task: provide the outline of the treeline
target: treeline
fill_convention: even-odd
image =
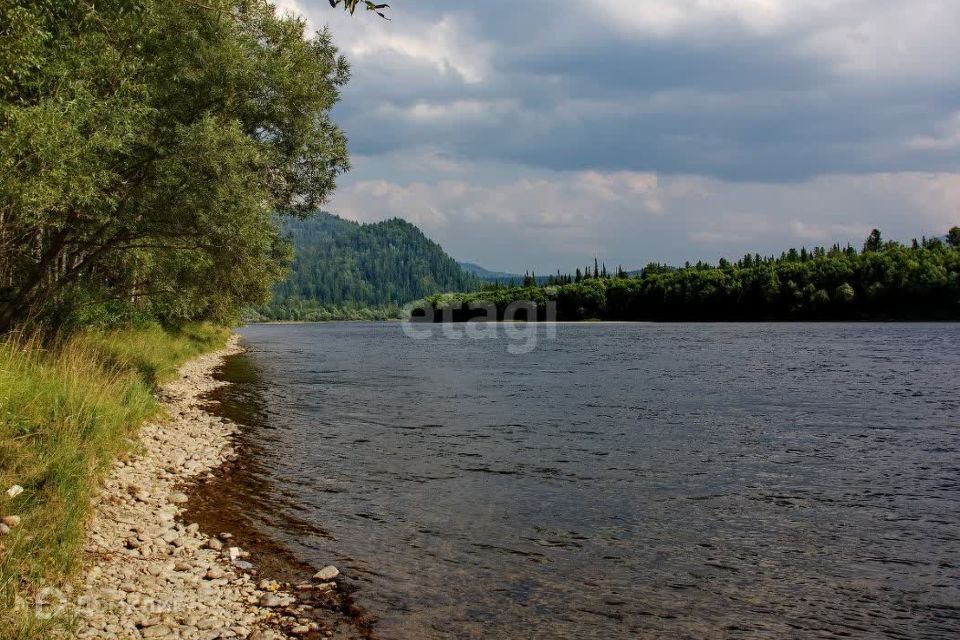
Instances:
[[[400,305],[436,292],[476,290],[480,282],[468,273],[436,243],[427,238],[416,226],[397,218],[372,224],[358,224],[321,211],[310,219],[289,221],[282,228],[294,247],[294,257],[288,277],[276,286],[270,303],[255,310],[261,318],[279,320],[382,319],[400,317]]]
[[[516,313],[515,319],[548,319],[553,309],[556,320],[675,320],[698,321],[895,319],[910,320],[960,320],[960,228],[953,228],[945,240],[920,240],[908,246],[882,240],[879,231],[874,231],[860,252],[852,246],[791,250],[775,258],[749,254],[737,262],[722,260],[716,265],[702,263],[676,268],[652,263],[635,275],[586,270],[543,286],[491,287],[475,293],[428,296],[414,313],[438,320],[462,321],[490,315],[480,308],[494,306],[500,320],[511,305],[529,300],[536,307]]]
[[[370,306],[349,303],[339,304],[323,304],[310,300],[298,300],[285,303],[275,308],[267,307],[265,314],[258,310],[250,310],[245,317],[245,321],[252,322],[284,321],[297,322],[360,321],[375,321],[398,320],[404,317],[403,309],[397,305]]]
[[[327,32],[306,39],[304,20],[277,12],[267,0],[58,0],[54,2],[0,2],[0,236],[0,334],[22,323],[40,323],[54,328],[158,319],[168,325],[193,320],[231,321],[242,308],[266,302],[290,255],[275,220],[310,214],[328,198],[337,176],[348,168],[346,140],[329,115],[350,72]],[[358,3],[349,1],[339,5],[351,11]]]

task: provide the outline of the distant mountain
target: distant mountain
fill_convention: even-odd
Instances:
[[[486,282],[490,282],[499,281],[503,282],[513,280],[518,282],[523,280],[523,275],[503,272],[492,271],[474,263],[466,262],[460,262],[459,265],[464,271]]]
[[[506,272],[492,271],[474,263],[464,262],[459,263],[464,271],[474,276],[484,283],[489,284],[493,283],[508,284],[512,283],[516,284],[520,284],[524,281],[525,275]],[[536,280],[538,284],[546,284],[549,280],[550,276],[537,275]]]
[[[480,280],[467,272],[436,243],[429,239],[414,225],[398,218],[372,224],[361,224],[321,211],[308,219],[287,221],[283,228],[294,246],[294,257],[289,278],[276,286],[272,302],[258,311],[266,318],[293,320],[327,319],[346,316],[369,317],[369,308],[360,314],[359,309],[374,307],[395,307],[434,293],[473,290],[479,288]]]

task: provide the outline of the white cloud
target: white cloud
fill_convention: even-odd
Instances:
[[[924,136],[917,136],[908,141],[907,145],[908,149],[924,151],[946,151],[960,148],[960,111],[953,114],[950,118],[938,127],[938,133],[934,135]]]
[[[308,2],[304,0],[277,0],[280,11],[290,11],[306,18],[311,29],[316,30],[325,25],[331,25],[338,45],[352,63],[378,65],[396,65],[399,58],[414,64],[430,68],[440,75],[453,74],[467,84],[481,83],[490,75],[493,44],[472,37],[457,16],[442,11],[420,18],[414,12],[401,8],[393,10],[389,21],[376,18],[363,12],[351,17],[344,12],[331,10],[326,2]]]
[[[401,107],[391,104],[381,105],[379,115],[389,118],[402,118],[419,123],[436,123],[441,121],[459,123],[467,122],[493,124],[500,118],[520,110],[520,106],[517,101],[504,99],[499,100],[458,99],[446,102],[437,102],[419,101],[408,107]]]
[[[367,221],[399,216],[418,224],[457,258],[473,260],[490,267],[516,270],[570,268],[598,256],[610,265],[639,266],[651,260],[678,262],[701,259],[733,258],[747,252],[774,253],[793,246],[831,245],[835,242],[860,244],[872,227],[881,227],[887,237],[905,240],[922,235],[938,235],[960,221],[960,173],[892,173],[823,176],[795,184],[736,183],[698,176],[665,177],[643,172],[553,172],[492,178],[478,167],[475,181],[460,178],[410,182],[360,181],[343,188],[336,196],[331,210],[346,217]],[[469,164],[460,168],[473,173]]]
[[[865,77],[877,80],[899,79],[912,82],[956,77],[956,61],[960,55],[960,4],[954,0],[872,0],[868,2],[848,2],[846,9],[823,17],[812,31],[801,41],[800,52],[831,64],[836,72],[843,75]]]
[[[380,180],[358,182],[342,189],[336,196],[333,209],[346,217],[366,221],[396,216],[427,225],[447,224],[451,219],[464,219],[479,222],[539,227],[556,225],[582,228],[590,225],[598,206],[615,206],[619,209],[632,208],[639,213],[660,214],[663,206],[656,198],[657,176],[652,174],[621,172],[606,174],[595,172],[566,173],[560,178],[525,177],[491,186],[459,180],[442,180],[434,183],[414,182],[403,185]]]
[[[467,84],[481,83],[490,73],[491,44],[474,41],[465,32],[455,18],[446,15],[432,22],[410,20],[387,23],[366,21],[354,38],[344,39],[344,49],[349,58],[356,60],[372,59],[374,63],[380,58],[398,55],[431,66],[440,73],[455,73]]]
[[[960,3],[955,0],[633,0],[589,0],[586,10],[598,12],[609,27],[629,35],[666,40],[683,41],[695,47],[740,43],[744,37],[765,41],[764,46],[796,54],[825,64],[837,74],[878,79],[897,78],[912,80],[952,77],[960,48]]]
[[[635,0],[629,3],[618,0],[589,0],[588,7],[592,10],[598,10],[614,27],[628,32],[655,37],[674,37],[686,34],[741,30],[759,34],[767,34],[780,30],[796,18],[798,5],[803,6],[803,13],[825,3],[821,0],[806,0],[802,2],[787,2],[783,0]]]

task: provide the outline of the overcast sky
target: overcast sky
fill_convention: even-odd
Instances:
[[[598,257],[611,266],[639,267],[650,261],[682,262],[849,241],[859,244],[875,225],[896,240],[943,233],[960,219],[960,0],[439,0],[393,0],[389,22],[360,12],[352,18],[330,9],[327,0],[282,0],[279,6],[305,16],[314,30],[329,24],[354,73],[335,115],[350,138],[354,169],[342,182],[328,209],[349,219],[372,221],[397,216],[417,224],[456,258],[497,270],[571,270]]]

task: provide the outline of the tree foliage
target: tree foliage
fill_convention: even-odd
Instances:
[[[725,261],[716,266],[703,263],[676,268],[652,263],[635,276],[604,276],[602,270],[577,271],[576,275],[553,278],[544,286],[505,287],[493,286],[479,292],[444,294],[427,297],[421,306],[440,320],[445,310],[449,319],[466,320],[484,314],[472,308],[495,304],[499,318],[511,303],[529,300],[537,304],[539,318],[546,318],[547,304],[554,303],[558,319],[663,320],[711,321],[726,320],[796,320],[923,319],[960,320],[960,245],[936,240],[915,241],[909,248],[894,242],[882,242],[879,231],[872,234],[862,253],[849,246],[785,252],[778,258],[748,255],[736,263]]]
[[[384,11],[389,8],[389,5],[384,3],[376,3],[371,0],[329,0],[330,6],[334,8],[341,6],[352,15],[355,11],[357,7],[363,6],[366,10],[376,12],[381,18],[386,18]]]
[[[480,281],[463,271],[459,264],[411,223],[398,219],[363,225],[322,212],[309,219],[288,221],[283,229],[294,245],[295,253],[289,277],[276,286],[272,302],[258,310],[262,317],[287,320],[374,319],[398,316],[400,305],[440,291],[477,289]]]
[[[953,226],[949,231],[947,237],[947,243],[954,247],[960,247],[960,226]]]
[[[350,72],[326,31],[307,39],[302,19],[278,16],[267,0],[101,0],[19,0],[0,4],[0,267],[0,330],[36,317],[62,321],[89,315],[145,314],[169,321],[230,317],[242,305],[264,301],[289,255],[272,216],[303,216],[324,202],[335,186],[335,178],[349,167],[345,139],[329,115]]]

